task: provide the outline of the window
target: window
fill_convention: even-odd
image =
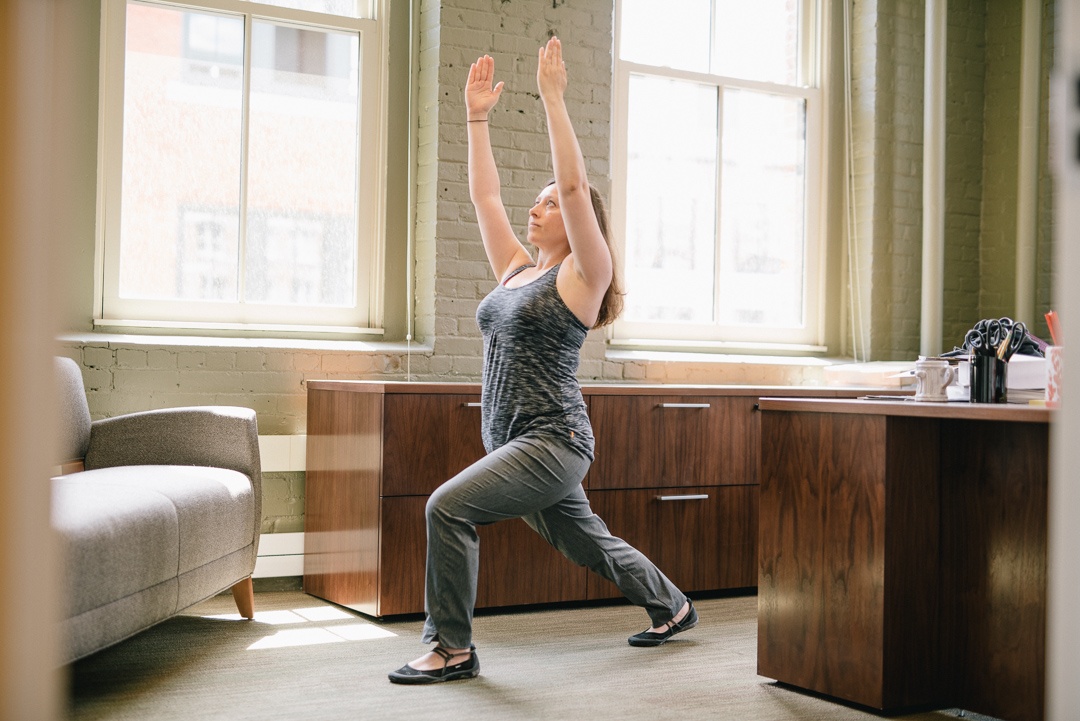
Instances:
[[[822,97],[817,85],[817,4],[812,0],[684,0],[662,6],[647,0],[619,0],[616,9],[613,175],[613,224],[620,239],[627,297],[624,313],[614,327],[615,343],[652,345],[764,348],[770,345],[811,349],[820,342],[819,302]]]
[[[187,0],[181,3],[152,0],[104,0],[100,231],[97,325],[313,332],[378,333],[381,322],[382,232],[381,206],[385,124],[383,28],[369,0]]]

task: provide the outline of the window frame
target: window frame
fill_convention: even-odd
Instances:
[[[824,89],[824,44],[827,4],[818,0],[800,1],[800,36],[799,86],[788,86],[621,60],[621,17],[623,0],[616,0],[613,27],[611,224],[624,269],[627,257],[626,244],[629,84],[633,74],[704,84],[716,88],[721,118],[717,127],[718,148],[722,148],[722,109],[724,88],[742,89],[804,99],[806,103],[806,172],[803,313],[804,324],[800,327],[762,327],[708,323],[675,323],[668,321],[630,321],[620,317],[608,330],[608,344],[620,348],[699,351],[797,354],[825,352],[826,195],[827,181],[825,156],[827,100]],[[719,284],[720,222],[718,216],[714,229],[714,282]],[[720,175],[716,187],[716,207],[722,213],[721,198],[723,181]],[[722,170],[722,156],[718,156],[718,175]],[[714,2],[710,22],[716,23]],[[625,287],[624,291],[632,294],[633,288]]]
[[[243,127],[247,126],[252,21],[264,21],[333,32],[354,33],[358,36],[361,72],[358,76],[356,278],[355,305],[347,307],[207,301],[119,298],[120,243],[126,44],[126,12],[129,0],[102,0],[97,196],[93,322],[95,329],[189,332],[222,332],[235,336],[277,334],[311,337],[328,334],[332,337],[370,337],[383,335],[385,257],[388,78],[387,37],[389,0],[367,0],[367,17],[353,18],[261,4],[253,0],[131,0],[139,4],[243,17],[245,27]],[[247,168],[242,160],[240,172],[245,183]]]

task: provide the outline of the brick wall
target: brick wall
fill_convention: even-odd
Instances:
[[[437,91],[424,87],[423,96],[438,98],[437,148],[426,148],[421,163],[435,182],[424,188],[424,201],[435,204],[435,222],[421,243],[432,243],[435,268],[435,319],[446,332],[434,334],[434,352],[450,375],[475,378],[480,374],[481,343],[474,319],[477,303],[496,285],[480,240],[468,191],[466,126],[462,93],[470,64],[481,54],[491,54],[495,61],[496,79],[505,82],[505,90],[490,117],[491,141],[503,188],[503,198],[513,227],[524,229],[535,196],[551,176],[550,148],[535,79],[537,49],[554,34],[562,39],[569,77],[566,99],[591,180],[605,194],[608,188],[610,123],[612,8],[610,0],[579,3],[526,1],[476,0],[441,4],[438,24],[423,16],[421,25],[432,30],[427,41],[439,56]],[[593,331],[582,354],[581,377],[589,379],[622,380],[618,364],[604,364],[602,331]]]
[[[921,292],[922,84],[924,4],[913,0],[880,0],[854,4],[852,11],[852,106],[854,146],[854,202],[856,209],[861,300],[868,331],[868,352],[871,359],[909,359],[918,351]]]
[[[979,316],[981,212],[982,206],[983,121],[985,104],[985,0],[952,0],[948,6],[947,52],[945,218],[945,241],[942,348],[947,351],[960,344],[965,334]]]
[[[1015,286],[1018,120],[1021,4],[973,0],[948,2],[946,116],[945,251],[943,349],[961,344],[964,332],[981,318],[1015,313]],[[853,109],[855,142],[855,186],[863,305],[870,319],[869,356],[876,359],[909,359],[919,352],[921,303],[923,73],[925,6],[920,0],[879,0],[853,4]],[[1033,330],[1046,336],[1042,311],[1049,308],[1052,295],[1052,187],[1048,164],[1046,83],[1053,55],[1053,0],[1044,0],[1040,149],[1036,285],[1036,318],[1031,319]]]
[[[1055,17],[1054,0],[1044,0],[1042,18],[1042,85],[1040,93],[1039,152],[1040,164],[1038,176],[1039,187],[1037,212],[1038,235],[1036,243],[1036,294],[1035,305],[1036,317],[1032,325],[1035,333],[1049,342],[1050,336],[1044,318],[1044,311],[1054,307],[1054,285],[1058,280],[1054,275],[1055,257],[1053,246],[1055,225],[1053,208],[1054,189],[1050,163],[1049,92],[1050,85],[1049,78],[1055,55]]]
[[[987,2],[986,7],[985,67],[987,76],[984,121],[985,160],[983,172],[982,243],[980,249],[982,284],[980,291],[980,317],[996,317],[1012,313],[1015,297],[1015,250],[1017,187],[1018,111],[1020,72],[1020,46],[1018,42],[1009,42],[1008,38],[1018,38],[1021,30],[1022,3]]]

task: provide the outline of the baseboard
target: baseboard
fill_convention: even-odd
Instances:
[[[302,576],[304,572],[304,533],[300,532],[288,533],[264,534],[260,535],[259,547],[253,578],[267,578],[293,576]]]
[[[260,544],[253,578],[273,578],[303,575],[304,553],[303,532],[266,534],[260,535]],[[306,467],[306,435],[259,435],[261,469],[265,472],[287,472],[304,471]]]
[[[253,580],[253,589],[255,594],[277,592],[288,592],[303,591],[303,576],[289,576],[287,577],[257,578]],[[259,604],[256,600],[256,609]]]
[[[260,448],[261,470],[265,472],[283,472],[304,471],[306,467],[306,435],[299,434],[295,435],[260,435],[258,439]]]

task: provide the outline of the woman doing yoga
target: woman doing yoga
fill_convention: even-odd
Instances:
[[[657,646],[698,623],[693,604],[643,554],[612,534],[592,510],[580,484],[593,458],[593,434],[576,376],[580,350],[589,329],[613,322],[621,305],[602,200],[587,182],[583,157],[563,99],[568,80],[559,39],[553,37],[540,49],[537,82],[546,116],[555,180],[541,190],[529,215],[527,239],[536,248],[536,261],[514,234],[504,207],[488,129],[489,115],[505,87],[501,81],[493,86],[494,60],[484,55],[471,66],[465,91],[469,148],[469,185],[484,247],[499,285],[478,305],[477,320],[485,343],[482,377],[482,435],[487,455],[438,488],[427,503],[426,620],[421,640],[437,643],[433,651],[388,674],[393,683],[433,683],[477,676],[480,664],[472,640],[472,620],[476,594],[478,555],[477,526],[519,517],[566,557],[612,581],[631,602],[646,609],[653,627],[628,638],[632,646]]]

